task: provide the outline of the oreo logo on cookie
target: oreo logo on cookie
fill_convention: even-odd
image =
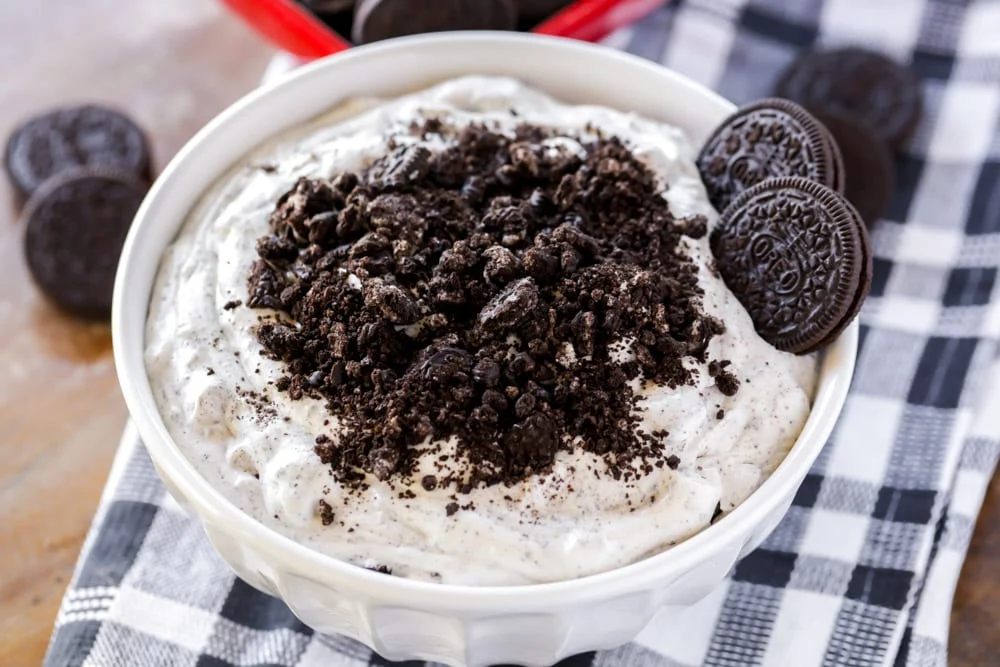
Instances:
[[[867,234],[858,212],[839,194],[821,183],[797,176],[765,180],[739,195],[725,211],[710,238],[710,244],[723,279],[747,310],[759,335],[778,349],[805,355],[824,347],[853,319],[867,295],[871,271]]]

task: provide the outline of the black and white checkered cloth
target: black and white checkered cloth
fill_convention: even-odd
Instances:
[[[945,665],[949,612],[963,557],[1000,447],[1000,279],[1000,1],[990,0],[678,0],[637,26],[612,35],[607,42],[672,67],[740,103],[768,95],[776,75],[803,47],[849,43],[872,46],[909,63],[923,77],[926,112],[915,138],[897,161],[897,190],[889,212],[873,233],[875,264],[872,295],[862,314],[862,344],[855,381],[839,425],[780,526],[761,548],[737,564],[726,583],[677,622],[653,622],[634,643],[617,650],[574,657],[566,664],[650,667],[840,665],[918,667]],[[294,618],[285,606],[235,578],[215,554],[200,529],[165,493],[131,427],[126,434],[100,509],[58,617],[46,664],[107,666],[196,665],[367,666],[387,663],[357,642],[315,634]]]

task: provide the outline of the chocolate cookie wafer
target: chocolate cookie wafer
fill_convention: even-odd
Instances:
[[[795,60],[780,77],[775,88],[775,94],[798,102],[809,109],[829,113],[847,114],[868,125],[878,137],[893,147],[899,147],[907,141],[915,129],[922,113],[922,90],[920,81],[915,72],[882,54],[864,49],[852,47],[825,51],[812,51]]]
[[[88,105],[60,109],[32,118],[14,130],[7,142],[5,154],[5,165],[12,184],[20,197],[27,198],[46,180],[65,171],[84,166],[96,166],[114,168],[143,180],[149,179],[151,166],[150,149],[143,131],[130,119],[121,113],[104,107]]]
[[[515,0],[515,4],[517,8],[519,19],[534,22],[547,18],[572,3],[572,0]]]
[[[846,181],[843,193],[856,209],[869,228],[885,214],[890,202],[894,185],[892,156],[886,145],[867,125],[848,115],[834,112],[818,112],[817,117],[828,130],[838,146],[843,158]]]
[[[39,288],[54,302],[68,312],[87,318],[103,318],[110,314],[113,286],[119,255],[132,220],[148,188],[129,173],[117,170],[97,168],[77,168],[50,179],[36,191],[26,205],[23,216],[26,222],[25,251],[28,267]]]
[[[873,256],[870,241],[867,230],[862,225],[861,232],[861,246],[862,250],[861,273],[856,291],[850,306],[847,312],[838,325],[834,326],[823,340],[815,348],[822,349],[833,343],[852,321],[858,316],[871,288],[873,268]]]
[[[353,10],[357,0],[299,0],[303,5],[312,11],[318,14],[334,14]]]
[[[743,191],[769,178],[778,177],[803,177],[835,189],[837,185],[835,148],[822,125],[807,111],[796,103],[781,99],[765,99],[745,106],[724,121],[704,145],[697,161],[699,170],[712,204],[721,212]]]
[[[852,320],[867,294],[866,283],[870,259],[864,227],[857,213],[842,196],[822,184],[800,177],[767,179],[739,195],[725,211],[709,240],[723,279],[748,311],[760,336],[779,349],[799,354],[810,353],[823,347]]]
[[[517,21],[517,11],[513,0],[436,0],[430,3],[419,0],[359,0],[355,12],[351,38],[357,43],[367,43],[405,35],[456,30],[513,30]]]

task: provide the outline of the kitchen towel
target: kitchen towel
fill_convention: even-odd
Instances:
[[[662,63],[741,103],[770,94],[776,75],[804,49],[849,44],[873,47],[909,64],[923,79],[925,112],[915,137],[896,159],[897,188],[887,216],[873,229],[874,276],[871,296],[861,315],[862,342],[854,384],[838,426],[781,524],[759,549],[737,564],[725,584],[678,620],[655,619],[634,642],[619,649],[571,657],[565,665],[659,667],[945,666],[951,601],[967,545],[1000,449],[1000,279],[1000,2],[987,0],[678,0],[636,25],[609,36],[608,44]],[[356,641],[313,633],[281,603],[237,580],[214,553],[201,528],[168,497],[131,426],[126,432],[101,504],[60,611],[45,664],[53,666],[361,666],[389,664]]]

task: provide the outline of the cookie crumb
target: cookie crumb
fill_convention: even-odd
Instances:
[[[335,514],[331,505],[325,499],[320,499],[318,502],[318,511],[323,526],[328,526],[334,522],[335,518]]]
[[[705,236],[707,219],[673,217],[656,175],[620,139],[596,133],[579,137],[583,153],[545,150],[550,129],[523,124],[510,136],[476,125],[458,129],[434,124],[406,129],[407,136],[447,131],[454,141],[438,152],[403,141],[362,173],[343,173],[329,180],[302,178],[277,201],[248,278],[249,307],[282,313],[262,315],[255,331],[266,356],[283,363],[284,373],[274,386],[291,400],[322,399],[344,432],[337,444],[317,438],[315,453],[345,488],[364,488],[372,477],[467,495],[475,488],[516,483],[550,470],[558,452],[581,448],[604,458],[608,466],[593,472],[627,482],[680,459],[664,455],[661,436],[641,433],[642,397],[631,388],[634,380],[671,387],[694,385],[700,364],[720,364],[714,380],[723,392],[735,391],[726,362],[709,362],[708,345],[726,327],[703,311],[697,265],[681,249],[683,239]],[[454,437],[461,466],[438,466],[433,476],[418,472],[419,459],[445,461],[437,443]],[[468,505],[448,504],[449,516]]]

